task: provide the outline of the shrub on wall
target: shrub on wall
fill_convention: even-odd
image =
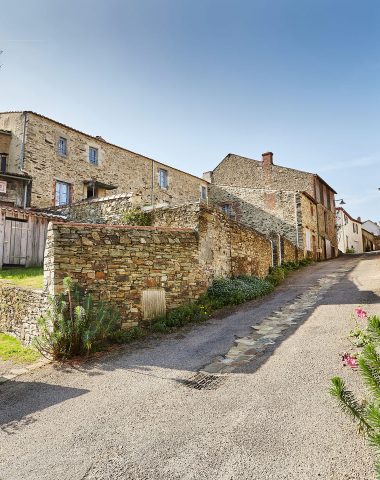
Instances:
[[[124,213],[121,218],[121,222],[128,225],[135,226],[151,226],[153,221],[153,217],[151,212],[144,212],[141,208],[137,207],[129,210]]]
[[[84,295],[77,283],[73,282],[68,276],[63,282],[65,291],[60,295],[50,298],[51,306],[47,313],[39,319],[40,336],[35,339],[35,346],[43,356],[50,356],[56,359],[64,359],[79,355],[86,355],[98,349],[107,342],[108,338],[119,328],[119,316],[117,311],[106,303],[102,302],[95,303],[90,295]]]

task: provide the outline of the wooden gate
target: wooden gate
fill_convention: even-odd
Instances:
[[[3,264],[12,265],[18,265],[25,266],[27,262],[27,255],[29,239],[30,238],[28,222],[22,220],[6,219],[4,225],[3,255]]]
[[[45,244],[46,244],[47,230],[48,224],[50,220],[58,220],[58,218],[50,215],[30,211],[13,207],[0,207],[0,270],[3,266],[10,265],[17,265],[26,267],[43,265]]]

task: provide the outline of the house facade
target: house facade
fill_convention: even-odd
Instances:
[[[269,236],[283,235],[307,254],[319,259],[334,258],[338,253],[335,223],[335,191],[322,178],[315,174],[276,165],[273,162],[273,154],[269,152],[262,155],[262,162],[233,154],[227,155],[219,165],[212,171],[204,174],[204,178],[210,182],[209,189],[209,201],[218,206],[228,215],[244,224],[248,225]]]
[[[207,181],[147,157],[110,143],[99,136],[92,136],[36,113],[26,111],[0,113],[0,149],[1,161],[0,190],[0,203],[24,207],[28,206],[41,208],[68,204],[89,198],[99,198],[110,194],[129,193],[139,198],[142,205],[162,205],[181,204],[207,198]]]
[[[363,221],[362,228],[373,235],[374,239],[373,238],[374,244],[374,250],[380,250],[380,224],[375,222],[371,220],[368,220],[364,222]]]
[[[339,249],[342,253],[364,253],[363,244],[362,223],[359,219],[355,219],[349,215],[349,213],[342,208],[338,207],[336,212],[338,245]]]
[[[364,229],[362,224],[362,231],[363,247],[363,251],[366,252],[376,251],[376,246],[375,237],[372,233]]]

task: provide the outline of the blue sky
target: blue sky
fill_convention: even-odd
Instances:
[[[346,209],[353,215],[380,221],[380,117],[380,2],[376,0],[353,1],[349,0],[129,0],[20,0],[16,2],[3,2],[1,7],[0,58],[0,110],[33,110],[91,134],[103,136],[107,140],[198,175],[214,168],[225,155],[231,152],[258,159],[264,151],[273,150],[275,163],[318,173],[347,201]]]

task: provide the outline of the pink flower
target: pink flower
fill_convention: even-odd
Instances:
[[[344,366],[348,366],[353,369],[356,369],[358,366],[358,362],[356,358],[347,353],[344,353],[342,356],[342,361]]]
[[[361,308],[359,307],[355,309],[355,312],[358,318],[363,319],[367,317],[367,312],[366,312]]]

